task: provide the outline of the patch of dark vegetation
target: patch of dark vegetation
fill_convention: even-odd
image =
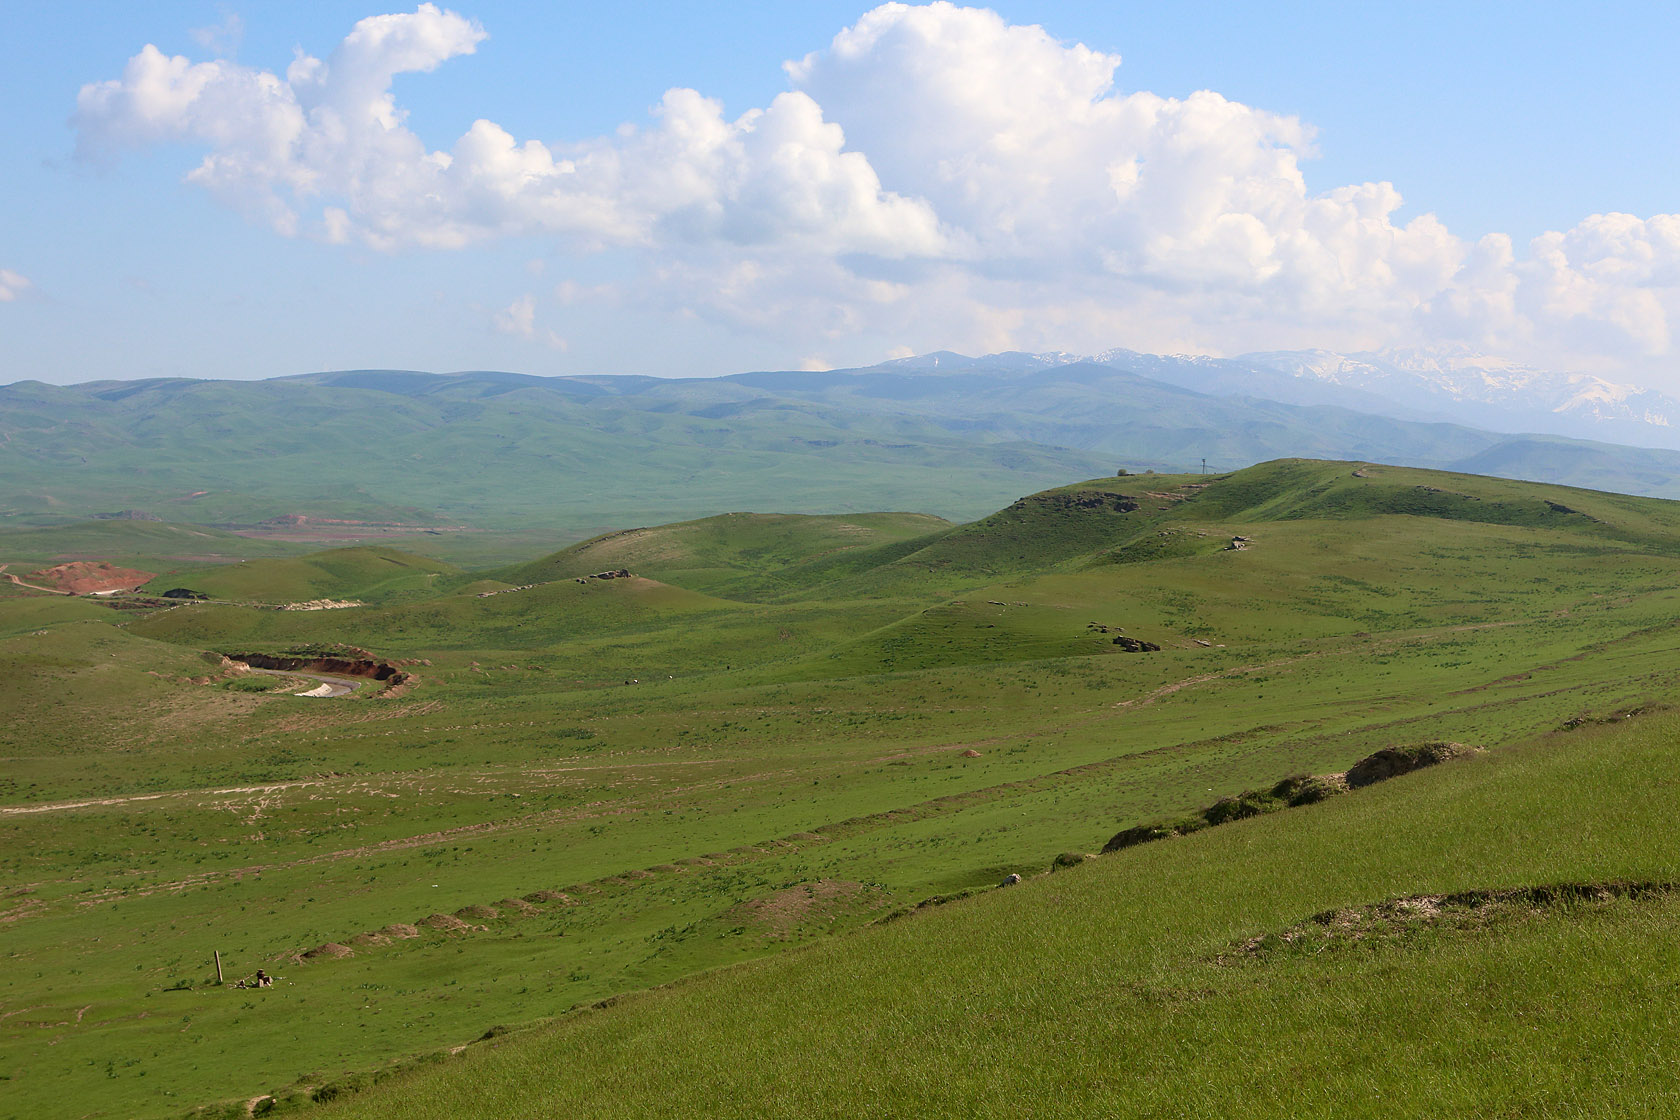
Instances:
[[[1131,513],[1141,508],[1137,500],[1128,495],[1092,490],[1048,493],[1023,498],[1012,504],[1008,509],[1019,511],[1034,509],[1062,512],[1096,512]]]
[[[1362,949],[1404,948],[1423,944],[1442,933],[1463,934],[1551,915],[1586,913],[1625,899],[1634,901],[1670,895],[1680,889],[1680,884],[1662,881],[1620,881],[1561,883],[1526,887],[1477,889],[1445,894],[1424,894],[1395,897],[1371,905],[1325,910],[1283,931],[1256,936],[1237,943],[1235,958],[1260,960]]]
[[[1442,741],[1431,741],[1413,745],[1381,749],[1357,763],[1345,773],[1347,788],[1356,789],[1447,761],[1471,751],[1464,744]]]
[[[162,598],[174,600],[199,601],[208,601],[210,596],[187,588],[177,587],[165,591],[160,594]]]
[[[1179,820],[1154,822],[1131,827],[1114,835],[1101,849],[1105,854],[1157,840],[1189,834],[1215,826],[1284,809],[1318,803],[1330,797],[1472,753],[1479,749],[1452,742],[1433,741],[1379,750],[1356,763],[1346,773],[1289,776],[1267,790],[1247,790],[1219,801]]]
[[[1581,715],[1565,720],[1561,725],[1561,730],[1572,731],[1582,727],[1612,724],[1643,715],[1652,708],[1645,706],[1639,706],[1601,716]]]

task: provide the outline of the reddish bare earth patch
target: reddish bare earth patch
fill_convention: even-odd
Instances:
[[[89,594],[133,590],[150,581],[156,574],[133,569],[118,568],[108,562],[75,561],[28,573],[27,578],[34,583],[52,587],[69,594]]]

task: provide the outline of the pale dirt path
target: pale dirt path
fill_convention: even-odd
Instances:
[[[321,778],[269,784],[211,789],[185,790],[19,806],[0,806],[0,815],[19,815],[66,811],[92,807],[103,807],[170,798],[197,796],[216,796],[245,793],[266,793],[289,788],[304,787],[325,784]]]
[[[332,691],[327,692],[311,691],[294,695],[328,697],[341,697],[350,695],[357,691],[364,682],[359,678],[296,671],[276,670],[249,667],[249,672],[280,677],[299,677],[318,681],[330,687]]]
[[[0,576],[17,586],[56,595],[73,595],[74,593],[54,588],[50,588],[28,583],[20,578],[5,571],[9,564],[0,564]]]

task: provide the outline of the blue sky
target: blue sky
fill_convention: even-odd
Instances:
[[[818,1],[799,4],[478,5],[6,3],[0,84],[7,203],[0,215],[0,383],[159,376],[253,377],[357,366],[675,375],[856,364],[932,349],[1145,349],[1221,353],[1274,347],[1458,346],[1675,390],[1680,368],[1680,200],[1680,5],[1013,4],[880,10]],[[320,61],[312,75],[287,76],[297,50]],[[150,43],[158,50],[150,71],[131,62]],[[402,14],[355,37],[358,20]],[[386,82],[397,116],[378,119]]]

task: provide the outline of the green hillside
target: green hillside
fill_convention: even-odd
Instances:
[[[923,514],[802,515],[735,513],[671,525],[618,531],[593,538],[537,562],[509,569],[498,577],[512,584],[570,578],[624,568],[689,587],[753,599],[826,581],[838,572],[876,567],[894,551],[951,527],[943,519]]]
[[[398,550],[367,547],[351,547],[324,551],[296,558],[250,560],[192,570],[176,571],[154,581],[146,590],[157,593],[182,584],[212,599],[259,603],[280,603],[317,600],[354,600],[387,598],[399,594],[432,591],[440,579],[447,583],[460,572],[451,565]]]
[[[320,1113],[325,1117],[808,1116],[1139,1117],[1666,1116],[1674,1103],[1680,944],[1680,858],[1665,840],[1680,823],[1680,763],[1669,748],[1680,720],[1667,713],[1613,729],[1556,733],[1319,804],[1104,857],[757,964],[570,1014],[554,1025],[474,1045],[459,1059],[390,1081]]]
[[[741,510],[852,514],[911,508],[961,520],[984,516],[1025,493],[1118,468],[1182,470],[1207,462],[1218,472],[1288,454],[1340,459],[1352,456],[1651,495],[1680,496],[1680,452],[1539,436],[1511,435],[1335,408],[1198,392],[1110,365],[994,366],[960,362],[956,368],[751,373],[726,378],[536,377],[483,371],[450,375],[364,370],[245,382],[169,378],[60,387],[26,381],[0,387],[0,525],[50,525],[125,510],[145,511],[174,522],[249,526],[291,516],[380,525],[384,532],[470,528],[574,540],[627,524],[654,525]]]
[[[924,506],[972,517],[1015,494],[1067,477],[1109,470],[1108,455],[978,433],[955,434],[934,420],[869,416],[786,400],[781,407],[736,409],[761,395],[723,381],[665,383],[651,378],[617,378],[609,389],[578,379],[472,375],[452,377],[373,371],[256,382],[165,380],[55,387],[26,382],[0,388],[0,520],[36,525],[125,508],[211,524],[253,524],[282,515],[514,531],[539,526],[581,537],[622,521],[650,524],[743,508],[852,512]]]
[[[257,541],[222,530],[191,523],[180,524],[139,520],[88,520],[46,527],[0,529],[0,562],[49,564],[58,561],[92,558],[107,559],[129,566],[200,564],[308,551],[308,547],[273,541]]]
[[[487,577],[383,548],[203,568],[226,601],[167,605],[36,596],[0,599],[1,902],[0,1063],[9,1107],[29,1116],[230,1116],[331,1104],[350,1115],[853,1114],[1100,1115],[1371,1115],[1383,1098],[1401,1115],[1540,1113],[1542,1099],[1605,1101],[1601,1115],[1661,1115],[1634,1071],[1667,1051],[1622,1046],[1593,1067],[1563,1059],[1574,1039],[1660,1037],[1677,972],[1661,938],[1675,918],[1665,889],[1533,895],[1548,883],[1669,883],[1674,618],[1680,617],[1680,506],[1664,501],[1365,463],[1285,460],[1217,476],[1110,475],[1025,496],[966,526],[913,515],[730,515],[609,535]],[[1376,751],[1438,741],[1482,749],[1478,755],[1327,800],[1084,861],[1122,830],[1184,816],[1292,776],[1341,773]],[[245,674],[222,654],[321,657],[350,649],[403,675],[335,700],[302,695],[315,681]],[[1374,943],[1325,948],[1313,915],[1333,908]],[[1445,917],[1392,922],[1400,898],[1479,891],[1493,900],[1416,903]],[[281,979],[262,991],[215,984],[213,950],[231,982],[262,967]],[[282,612],[258,604],[355,596],[357,609]],[[567,1069],[563,1090],[533,1071]],[[1549,1050],[1523,1034],[1534,1014]]]

